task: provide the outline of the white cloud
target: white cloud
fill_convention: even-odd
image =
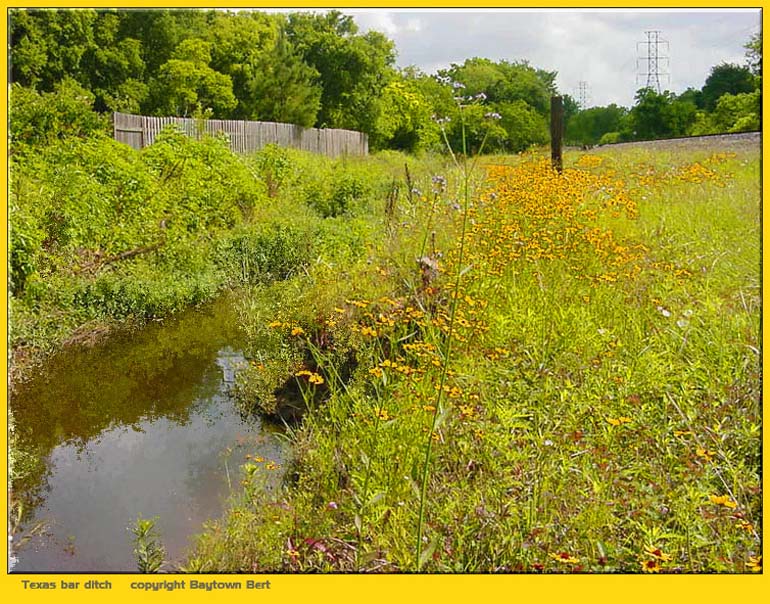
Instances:
[[[661,37],[669,41],[670,79],[660,78],[663,85],[679,93],[689,86],[701,87],[713,66],[722,62],[744,63],[743,45],[760,26],[760,10],[621,10],[462,10],[458,9],[342,10],[352,15],[363,30],[374,29],[381,31],[396,43],[399,66],[414,65],[429,73],[474,56],[486,57],[495,60],[527,60],[535,67],[558,72],[557,85],[563,93],[574,94],[580,80],[587,82],[590,98],[593,105],[604,105],[612,102],[628,106],[632,104],[635,91],[647,82],[643,77],[637,85],[637,60],[643,49],[637,50],[637,43],[645,40],[645,30],[661,30]]]

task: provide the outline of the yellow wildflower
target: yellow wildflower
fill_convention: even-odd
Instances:
[[[579,558],[573,556],[566,552],[559,553],[548,553],[549,557],[561,563],[566,564],[574,565],[579,563]]]
[[[737,503],[734,502],[729,496],[725,495],[720,496],[710,495],[709,498],[710,502],[716,505],[721,505],[733,509],[737,507]]]
[[[623,416],[618,418],[614,418],[608,417],[605,420],[613,426],[618,426],[632,422],[631,418]]]
[[[654,559],[649,559],[641,561],[641,567],[643,572],[648,573],[659,573],[661,568],[658,560],[653,558]]]
[[[647,553],[655,558],[664,562],[672,560],[672,555],[665,553],[659,548],[654,547],[650,546],[646,546],[645,550]]]

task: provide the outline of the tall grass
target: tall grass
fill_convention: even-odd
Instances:
[[[413,188],[429,192],[433,176],[447,179],[444,193],[400,195],[388,219],[381,213],[359,217],[372,225],[357,254],[340,262],[318,262],[285,283],[258,288],[244,307],[243,324],[252,337],[254,363],[241,378],[247,384],[299,384],[313,405],[292,433],[295,454],[283,488],[253,500],[236,501],[230,514],[199,538],[194,557],[216,570],[499,572],[749,572],[760,567],[759,248],[759,158],[750,150],[735,155],[706,151],[684,155],[612,150],[592,155],[568,155],[564,174],[553,173],[546,159],[534,154],[511,158],[482,158],[478,172],[485,180],[472,187],[470,169],[409,166]],[[275,392],[266,386],[243,391],[253,404]],[[313,374],[323,379],[323,388],[310,389]]]

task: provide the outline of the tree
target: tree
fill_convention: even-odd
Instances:
[[[713,111],[719,98],[724,94],[736,94],[752,92],[755,88],[755,80],[749,68],[733,64],[723,63],[713,67],[702,89],[703,105],[707,111]]]
[[[39,90],[52,91],[57,83],[69,75],[87,86],[87,75],[82,69],[81,61],[86,53],[94,47],[93,25],[98,15],[94,10],[15,10],[11,12],[10,25],[11,61],[11,74],[12,80],[23,85],[32,86]]]
[[[261,55],[251,66],[251,76],[246,86],[250,100],[240,100],[250,119],[291,123],[309,127],[315,123],[321,104],[321,89],[317,82],[319,75],[315,69],[302,62],[282,30],[272,49],[268,52]]]
[[[373,132],[380,109],[379,99],[384,88],[392,78],[395,55],[393,42],[380,33],[372,31],[360,35],[353,19],[337,11],[330,11],[326,13],[293,13],[289,15],[286,27],[288,39],[303,61],[318,72],[321,86],[321,106],[315,123],[320,126],[357,129],[369,133]]]
[[[760,31],[752,35],[749,41],[743,46],[746,50],[746,57],[748,66],[752,74],[760,77],[762,69],[762,32]]]
[[[433,106],[413,80],[401,75],[398,79],[394,79],[384,88],[380,101],[381,108],[370,143],[373,148],[393,148],[413,152],[433,148],[440,148],[441,144],[438,125],[433,119]]]
[[[39,92],[31,88],[14,83],[10,91],[9,131],[12,152],[19,152],[24,147],[36,147],[52,145],[58,138],[94,136],[94,134],[107,132],[107,120],[93,110],[94,96],[82,87],[73,78],[66,78],[56,84],[53,92]]]
[[[522,152],[534,144],[546,144],[549,139],[549,128],[547,120],[531,106],[522,99],[508,103],[500,103],[497,108],[502,118],[500,124],[505,131],[506,137],[502,147],[506,150],[513,152]]]
[[[88,77],[89,87],[95,96],[95,108],[99,111],[115,111],[138,112],[148,93],[148,87],[144,82],[145,68],[140,41],[132,38],[121,38],[119,32],[120,24],[118,15],[111,11],[99,12],[93,27],[94,44],[83,54],[82,67]]]
[[[542,115],[548,115],[550,108],[550,98],[555,92],[554,82],[556,74],[533,68],[526,62],[512,62],[504,61],[494,62],[489,59],[476,57],[467,60],[461,65],[454,64],[448,69],[439,71],[439,75],[464,85],[464,94],[471,97],[484,92],[490,105],[507,102],[522,101],[533,107]]]
[[[744,93],[736,95],[726,94],[721,96],[714,111],[710,114],[700,113],[693,129],[693,134],[714,134],[730,132],[756,131],[760,129],[761,123],[760,117],[761,113],[761,105],[760,90],[756,90],[750,93]]]
[[[211,44],[199,39],[186,39],[176,48],[171,58],[160,68],[153,94],[155,113],[160,114],[167,114],[183,116],[191,115],[199,110],[211,109],[214,117],[227,117],[237,103],[232,91],[232,82],[229,76],[219,73],[210,67],[211,57]]]
[[[703,109],[703,98],[702,91],[691,87],[689,87],[676,98],[680,101],[690,103],[696,106],[697,109]]]
[[[660,93],[650,88],[643,88],[638,91],[635,97],[636,103],[630,112],[628,125],[632,132],[632,138],[639,140],[651,140],[659,138],[664,138],[672,134],[666,119],[669,106],[675,98],[673,94],[668,91]]]
[[[211,61],[211,68],[230,77],[238,104],[232,116],[241,119],[259,119],[255,105],[257,101],[254,80],[260,78],[261,72],[265,67],[265,55],[274,49],[278,35],[278,19],[272,16],[256,12],[231,13],[227,12],[217,12],[212,18],[206,40],[212,44]]]
[[[171,57],[174,51],[183,40],[190,38],[205,38],[210,30],[209,23],[212,13],[199,10],[165,9],[154,9],[150,10],[118,10],[120,21],[120,38],[132,38],[140,41],[142,52],[142,59],[145,65],[148,79],[155,77],[160,69]]]
[[[587,145],[594,145],[599,143],[604,134],[620,131],[624,120],[628,112],[626,108],[611,104],[605,107],[593,107],[576,113],[567,123],[566,139],[571,142]]]

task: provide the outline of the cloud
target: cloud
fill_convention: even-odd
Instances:
[[[661,30],[661,37],[669,41],[667,52],[668,62],[660,60],[660,69],[671,76],[660,80],[664,87],[680,92],[689,86],[701,87],[713,66],[722,62],[744,63],[743,45],[760,26],[760,10],[535,10],[464,10],[458,9],[342,10],[353,16],[362,30],[375,29],[383,32],[396,43],[399,66],[415,65],[429,74],[476,56],[509,61],[527,60],[535,67],[558,72],[557,85],[562,93],[574,94],[581,80],[587,83],[591,105],[605,105],[612,102],[628,106],[632,104],[635,92],[647,79],[637,74],[647,66],[642,59],[637,70],[637,60],[642,54],[646,30]]]

